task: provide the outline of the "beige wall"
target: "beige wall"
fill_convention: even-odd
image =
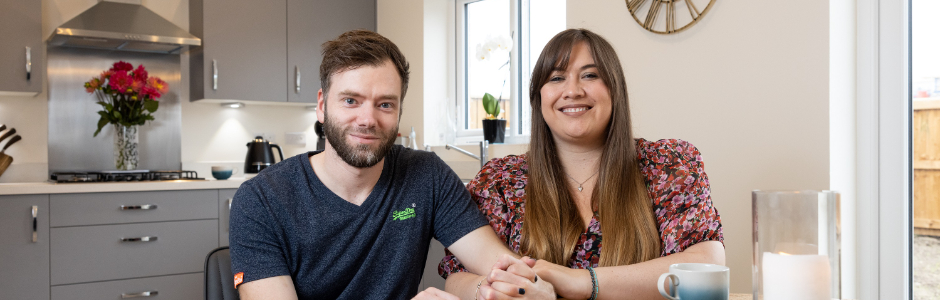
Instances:
[[[829,26],[828,1],[800,0],[787,2],[719,0],[703,20],[686,31],[672,35],[658,35],[643,30],[630,16],[623,0],[568,0],[568,28],[582,27],[595,31],[609,40],[618,52],[625,69],[637,135],[649,139],[674,138],[686,140],[697,146],[703,155],[712,190],[712,198],[722,218],[728,266],[732,269],[732,292],[743,293],[751,291],[751,191],[755,189],[829,189],[829,95],[828,84]]]
[[[424,43],[423,0],[377,0],[377,32],[394,42],[402,52],[410,64],[410,73],[409,86],[402,106],[403,112],[401,118],[399,131],[404,135],[408,134],[413,126],[416,133],[418,149],[423,149],[424,141],[424,65],[423,57]]]

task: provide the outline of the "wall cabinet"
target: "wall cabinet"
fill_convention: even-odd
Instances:
[[[0,290],[3,294],[3,299],[44,300],[50,300],[49,287],[50,248],[49,227],[49,195],[13,195],[11,196],[0,196]]]
[[[319,85],[319,70],[322,43],[335,38],[341,33],[353,29],[376,30],[376,0],[353,0],[343,1],[321,0],[280,0],[272,1],[232,0],[190,0],[190,32],[202,39],[202,46],[190,50],[191,100],[213,99],[311,103],[316,102]]]
[[[0,70],[0,95],[25,96],[32,96],[41,92],[44,70],[42,44],[41,1],[27,0],[0,0],[0,27]]]

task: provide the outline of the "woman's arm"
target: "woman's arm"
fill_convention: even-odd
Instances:
[[[597,299],[663,299],[658,291],[657,282],[659,275],[668,272],[669,265],[679,263],[706,263],[724,265],[725,261],[725,255],[722,243],[715,241],[704,241],[691,246],[684,251],[667,256],[632,265],[594,268],[599,285],[599,294]],[[579,269],[573,269],[553,264],[540,260],[534,268],[540,277],[553,284],[556,292],[563,297],[573,299],[588,299],[592,291],[591,277],[588,271]]]

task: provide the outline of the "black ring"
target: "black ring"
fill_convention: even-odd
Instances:
[[[536,274],[533,281],[533,283],[537,283],[538,279],[538,277]]]

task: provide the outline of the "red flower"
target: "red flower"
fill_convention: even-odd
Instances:
[[[143,65],[141,64],[142,65],[138,65],[137,69],[133,71],[133,76],[135,81],[145,82],[146,81],[148,77],[148,73],[145,69]]]
[[[130,89],[138,93],[142,90],[142,88],[146,86],[146,83],[147,82],[138,80],[135,78],[132,82],[130,86]]]
[[[149,87],[151,87],[155,89],[162,95],[162,94],[166,94],[168,90],[168,84],[164,81],[161,79],[157,77],[150,77],[147,82]]]
[[[125,93],[132,83],[132,78],[125,72],[114,72],[109,79],[109,84],[110,88],[120,93]]]
[[[133,70],[133,65],[129,63],[123,61],[119,61],[119,62],[114,63],[112,68],[110,69],[115,72],[125,71],[129,71]]]
[[[145,86],[140,90],[140,94],[143,98],[152,100],[160,97],[161,95],[155,88],[147,86]]]
[[[112,76],[114,72],[110,70],[106,70],[108,71],[103,71],[100,76],[100,79],[102,82],[109,78],[110,78],[111,74]]]

